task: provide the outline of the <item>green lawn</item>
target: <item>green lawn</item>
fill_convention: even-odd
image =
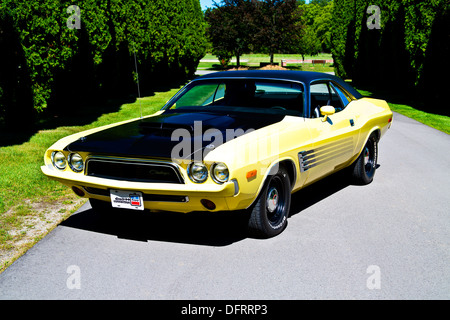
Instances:
[[[401,104],[397,104],[389,103],[389,105],[393,111],[397,112],[420,122],[436,129],[444,132],[450,135],[450,117],[446,116],[428,113],[420,110],[415,109],[410,106]]]
[[[295,70],[325,72],[334,72],[333,66],[330,62],[324,65],[320,64],[302,63],[289,63],[286,69]],[[249,69],[259,68],[261,62],[270,62],[270,56],[263,54],[246,54],[241,56],[240,61],[241,67],[251,68]],[[202,60],[199,65],[198,70],[204,70],[219,71],[223,70],[221,66],[218,62],[211,62],[218,59],[214,55],[208,54]],[[276,54],[274,57],[274,63],[278,63],[281,67],[281,59],[292,60],[302,60],[302,56],[297,54]],[[305,60],[312,59],[318,59],[323,60],[332,59],[331,54],[322,53],[316,56],[305,56]],[[236,67],[235,58],[234,56],[228,67],[230,68]]]
[[[245,54],[240,57],[240,60],[248,60],[248,63],[257,65],[261,62],[270,62],[270,56],[266,54]],[[302,56],[298,54],[274,54],[274,62],[281,63],[282,58],[283,59],[302,60]],[[312,59],[332,59],[332,55],[328,53],[322,53],[315,56],[308,56],[310,55],[305,56],[305,60]],[[202,60],[217,60],[217,57],[211,54],[206,54]],[[232,60],[236,59],[234,56]]]
[[[381,94],[376,95],[371,91],[359,89],[357,89],[362,95],[370,97],[375,97],[383,99],[387,101],[391,109],[391,110],[406,116],[422,123],[448,134],[450,134],[450,117],[443,115],[435,114],[426,112],[413,107],[409,103],[405,98],[403,103],[394,103],[389,101],[398,100],[402,100],[402,98],[397,96],[396,95],[395,99],[390,97],[393,95],[386,93],[385,95]]]

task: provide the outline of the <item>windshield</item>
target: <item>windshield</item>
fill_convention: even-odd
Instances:
[[[188,85],[183,92],[167,105],[164,109],[176,109],[180,111],[184,110],[192,112],[198,111],[219,112],[223,111],[228,112],[246,112],[303,116],[303,87],[300,83],[294,82],[273,80],[241,79],[216,79],[212,80],[203,80],[195,81]]]

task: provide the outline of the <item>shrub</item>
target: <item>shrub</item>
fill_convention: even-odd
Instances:
[[[450,54],[448,45],[449,39],[448,25],[442,17],[448,17],[450,3],[445,0],[435,0],[419,1],[407,0],[403,1],[389,0],[381,0],[374,2],[380,9],[380,29],[368,29],[366,23],[371,14],[366,12],[369,5],[366,1],[358,0],[335,0],[332,19],[332,51],[336,74],[344,78],[352,78],[356,84],[365,84],[407,90],[425,88],[431,77],[426,80],[427,74],[432,75],[431,68],[426,65],[432,65],[433,61],[427,58],[428,53],[444,58]],[[444,40],[430,42],[430,39],[436,39],[436,33]]]
[[[135,91],[136,75],[134,65],[134,53],[139,66],[139,75],[148,86],[156,82],[161,83],[161,75],[166,75],[166,79],[175,80],[185,78],[193,74],[205,50],[205,34],[203,16],[198,0],[156,0],[152,1],[138,0],[124,1],[92,0],[78,1],[77,5],[80,9],[80,29],[67,27],[67,20],[76,12],[68,12],[67,8],[72,5],[72,1],[64,0],[3,0],[0,5],[0,43],[17,41],[15,46],[2,47],[2,57],[15,55],[14,68],[19,68],[27,74],[21,78],[28,78],[32,96],[32,108],[38,112],[48,109],[49,105],[57,105],[61,110],[61,103],[70,100],[68,105],[78,103],[99,93],[104,96],[111,94],[122,95]],[[14,110],[18,103],[4,92],[20,88],[5,89],[6,78],[10,79],[19,77],[12,70],[0,76],[0,86],[3,93],[0,99],[0,108]],[[0,70],[6,70],[10,61],[0,60]],[[6,118],[7,111],[1,111],[0,118]],[[10,39],[10,34],[14,34],[14,39]]]

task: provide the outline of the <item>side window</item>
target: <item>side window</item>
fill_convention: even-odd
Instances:
[[[310,85],[310,95],[311,117],[316,118],[321,117],[320,110],[321,107],[327,105],[333,106],[338,113],[343,110],[351,100],[347,95],[345,91],[342,90],[337,86],[332,83],[327,81],[313,84]]]
[[[320,113],[320,109],[321,107],[329,104],[330,102],[330,95],[328,87],[329,86],[325,83],[317,83],[315,84],[311,84],[310,87],[310,97],[311,117],[314,118],[318,118],[321,116]]]
[[[345,106],[342,101],[339,92],[342,94],[342,92],[338,91],[330,82],[329,86],[330,90],[330,95],[331,97],[329,106],[330,105],[334,107],[336,112],[339,112],[343,110]]]
[[[336,92],[340,99],[342,103],[342,108],[345,108],[351,100],[351,99],[347,94],[346,92],[342,90],[337,86],[332,83],[330,83],[331,88],[333,88],[335,92]]]

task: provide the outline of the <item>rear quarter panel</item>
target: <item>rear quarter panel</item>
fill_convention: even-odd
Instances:
[[[372,133],[376,132],[378,139],[381,139],[391,125],[393,114],[386,101],[378,99],[368,98],[362,98],[352,102],[347,107],[355,116],[355,125],[360,128],[359,138],[355,148],[354,161],[362,150],[368,139]]]

